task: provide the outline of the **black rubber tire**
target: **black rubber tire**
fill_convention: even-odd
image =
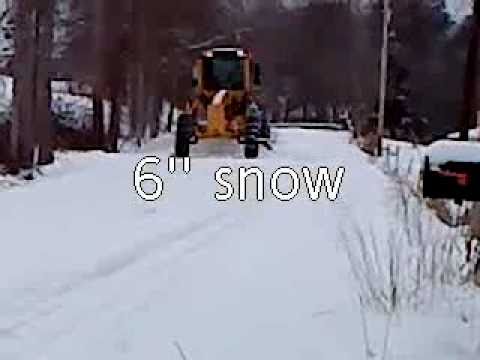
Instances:
[[[258,158],[259,154],[259,144],[257,143],[247,143],[245,146],[245,158],[248,159],[254,159]]]
[[[259,110],[257,105],[252,103],[248,108],[247,112],[246,121],[247,119],[245,138],[245,159],[254,159],[258,158],[259,154],[259,146],[258,139],[262,131],[262,121],[261,114],[259,114]]]
[[[177,123],[177,128],[175,146],[175,156],[181,158],[185,158],[190,156],[190,140],[193,134],[193,122],[191,116],[184,114],[179,116]]]

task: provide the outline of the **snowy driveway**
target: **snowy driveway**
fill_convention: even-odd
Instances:
[[[73,155],[67,167],[53,170],[48,178],[31,185],[0,193],[1,218],[0,287],[0,360],[88,360],[147,359],[181,360],[183,356],[190,360],[241,360],[360,359],[364,351],[360,317],[350,278],[349,266],[339,240],[340,230],[354,219],[370,222],[384,221],[387,180],[355,147],[348,145],[346,133],[281,130],[276,150],[255,161],[242,160],[240,154],[193,156],[191,176],[165,175],[166,191],[162,199],[152,203],[142,202],[133,190],[133,168],[143,155]],[[268,195],[264,202],[234,200],[222,203],[214,201],[214,193],[219,190],[213,175],[220,166],[239,167],[256,165],[268,172],[282,166],[297,168],[304,166],[345,166],[346,173],[339,199],[335,202],[328,201],[325,195],[316,203],[302,195],[290,202],[281,202]],[[150,145],[148,151],[165,159],[169,154],[160,143]]]

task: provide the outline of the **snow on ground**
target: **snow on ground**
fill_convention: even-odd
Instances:
[[[480,138],[480,126],[479,128],[471,129],[469,130],[468,134],[469,140],[478,141]],[[460,138],[460,134],[459,132],[455,132],[448,135],[447,138],[452,139],[458,139]]]
[[[341,231],[354,222],[372,224],[378,234],[387,236],[387,224],[396,220],[390,208],[390,180],[359,151],[348,143],[348,135],[343,133],[297,130],[279,130],[275,150],[254,161],[244,160],[236,145],[200,144],[193,155],[191,175],[167,174],[165,161],[170,154],[171,142],[164,139],[148,145],[143,154],[108,155],[99,153],[61,155],[58,164],[45,170],[47,176],[29,185],[0,191],[0,229],[2,249],[0,253],[0,360],[53,360],[160,359],[164,360],[259,359],[362,359],[365,355],[361,316],[348,262],[340,242]],[[346,174],[339,199],[332,203],[324,197],[317,202],[309,201],[304,193],[291,202],[281,202],[268,195],[264,202],[234,200],[222,203],[214,201],[214,192],[221,190],[214,180],[214,173],[221,165],[235,168],[258,165],[268,174],[283,165],[298,169],[304,166],[345,166]],[[465,309],[455,308],[451,311],[409,315],[392,322],[390,359],[472,360],[480,356],[476,326],[462,323],[460,313]],[[155,203],[144,202],[133,192],[133,169],[145,154],[160,156],[163,160],[160,170],[166,183],[165,195]],[[385,329],[385,318],[367,313],[369,338],[373,352],[381,358]],[[475,314],[475,302],[471,301],[470,314]]]
[[[426,150],[426,154],[429,158],[432,165],[437,165],[446,163],[451,161],[456,162],[480,162],[480,144],[472,141],[453,141],[445,140],[443,141],[437,141],[430,145]]]

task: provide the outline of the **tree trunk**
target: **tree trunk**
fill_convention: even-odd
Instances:
[[[34,8],[32,3],[25,1],[18,1],[15,5],[15,24],[16,28],[15,37],[16,48],[14,66],[14,99],[12,124],[10,136],[11,144],[11,162],[10,167],[11,172],[16,173],[21,169],[31,169],[33,165],[34,135],[34,100],[36,83],[35,74],[35,68],[38,66],[36,56],[34,36],[35,31],[34,16]]]
[[[285,109],[283,121],[286,122],[284,123],[288,122],[289,117],[290,113],[290,101],[288,98],[285,103]]]
[[[118,142],[120,129],[121,111],[121,105],[118,100],[117,96],[112,96],[111,102],[111,106],[110,121],[108,133],[108,152],[119,153]]]
[[[163,98],[162,100],[159,96],[155,97],[154,106],[154,118],[151,120],[153,121],[151,134],[152,138],[157,138],[160,134],[160,117],[162,114],[162,108]]]
[[[53,19],[54,1],[48,0],[43,6],[38,14],[37,33],[38,37],[38,68],[36,72],[36,115],[37,119],[36,124],[37,143],[39,147],[39,165],[44,165],[52,163],[54,159],[52,148],[53,136],[53,127],[50,108],[51,104],[51,90],[49,74],[50,61],[52,51],[53,29]]]
[[[140,147],[144,138],[146,129],[145,96],[145,78],[142,64],[136,64],[135,79],[135,90],[133,94],[134,98],[134,112],[135,136],[136,141],[138,147]]]
[[[107,37],[108,12],[106,8],[106,1],[95,0],[94,15],[94,21],[95,25],[94,30],[94,39],[95,69],[95,78],[93,100],[93,128],[91,129],[92,135],[92,144],[88,144],[88,146],[98,150],[105,150],[105,117],[103,104],[103,100],[106,96],[106,82],[107,77],[106,72],[107,68],[106,64],[107,48]]]
[[[150,96],[149,99],[149,108],[150,130],[150,138],[153,139],[157,138],[159,135],[160,130],[159,113],[159,98],[156,96]]]
[[[146,75],[149,74],[147,66],[148,51],[147,36],[147,31],[145,22],[146,16],[146,2],[132,1],[131,5],[132,23],[132,36],[133,59],[131,68],[132,70],[132,90],[131,95],[133,98],[132,104],[133,108],[132,115],[132,133],[136,139],[137,145],[140,147],[146,131],[147,121],[147,116],[146,112],[147,104],[146,96],[148,95],[147,86]]]
[[[146,106],[145,95],[146,94],[144,73],[142,65],[136,62],[133,66],[133,71],[130,80],[131,85],[130,88],[130,137],[136,140],[138,146],[141,146],[142,141],[145,133],[146,125],[146,114],[145,110]]]
[[[120,132],[120,127],[122,116],[122,102],[125,97],[126,80],[125,77],[120,75],[125,71],[125,64],[118,61],[107,70],[108,75],[107,79],[111,107],[109,116],[109,120],[107,146],[107,151],[115,153],[119,152],[118,143]],[[111,55],[109,55],[108,59],[113,60]]]
[[[172,103],[171,101],[170,106],[168,117],[167,132],[171,133],[172,131],[174,115],[175,106],[173,102]]]
[[[477,92],[478,68],[477,62],[478,60],[480,31],[480,0],[475,0],[474,7],[474,14],[475,20],[473,24],[472,33],[468,49],[467,60],[464,83],[464,98],[462,111],[462,115],[460,119],[460,139],[465,141],[469,139],[469,129],[476,124]]]
[[[98,94],[94,94],[93,99],[93,130],[92,128],[95,149],[102,150],[106,147],[104,145],[105,143],[104,115],[103,100]]]

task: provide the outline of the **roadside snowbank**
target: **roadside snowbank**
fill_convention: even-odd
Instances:
[[[454,141],[444,140],[442,141],[437,141],[425,148],[425,156],[428,156],[431,164],[437,166],[449,162],[465,162],[480,163],[480,143],[471,141]]]

